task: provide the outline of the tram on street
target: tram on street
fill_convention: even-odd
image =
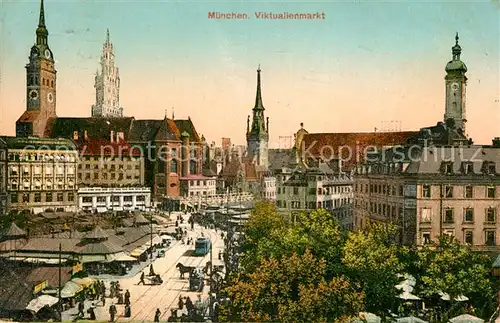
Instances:
[[[211,246],[211,242],[209,238],[205,237],[199,237],[195,242],[195,255],[199,256],[203,256],[209,253],[210,251]]]

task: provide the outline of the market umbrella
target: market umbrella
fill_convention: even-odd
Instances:
[[[52,306],[58,303],[59,299],[55,297],[48,295],[42,295],[30,301],[26,308],[28,310],[32,311],[36,314],[41,309],[46,306]]]
[[[74,296],[83,289],[83,286],[73,281],[68,281],[65,285],[61,291],[61,297],[64,298],[69,298]]]
[[[463,295],[460,295],[456,297],[455,296],[454,300],[459,302],[468,301],[469,299],[469,298]],[[445,301],[450,301],[450,297],[449,294],[443,292],[439,292],[439,296],[441,296],[441,299]]]
[[[359,315],[359,319],[358,319],[353,322],[358,323],[364,322],[373,323],[379,323],[381,322],[381,318],[376,315],[372,313],[364,312],[360,312]]]
[[[485,321],[477,317],[473,316],[469,314],[464,314],[453,318],[449,320],[449,322],[454,323],[482,323]]]
[[[86,277],[82,278],[73,278],[72,281],[78,284],[84,286],[82,287],[87,287],[95,283],[95,279],[89,277]]]
[[[420,297],[419,297],[415,295],[411,294],[412,293],[408,291],[404,291],[397,297],[404,300],[420,300]]]
[[[399,318],[395,321],[397,322],[406,323],[428,323],[428,322],[421,319],[417,317],[412,316]]]

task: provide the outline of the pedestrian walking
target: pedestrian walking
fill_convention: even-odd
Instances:
[[[100,285],[101,291],[100,291],[103,296],[104,297],[106,293],[106,288],[105,284],[101,279],[101,283]]]
[[[155,273],[153,268],[153,264],[151,264],[149,270],[150,270],[149,272],[149,276],[155,276]]]
[[[115,318],[115,316],[117,312],[116,306],[112,303],[110,307],[109,306],[110,322],[114,322]]]
[[[84,317],[84,302],[82,301],[81,300],[78,304],[78,310],[77,317]]]
[[[160,319],[161,313],[158,307],[155,313],[154,320],[154,322],[160,322]]]
[[[96,320],[96,317],[94,307],[95,309],[95,305],[93,302],[90,308],[89,308],[87,312],[89,313],[90,319],[91,320]]]
[[[130,293],[128,289],[127,289],[124,296],[125,296],[125,305],[128,305],[126,304],[130,305]]]
[[[145,285],[145,280],[144,282],[145,275],[143,271],[140,277],[140,280],[138,284],[139,286],[142,282],[143,285]]]
[[[179,310],[182,310],[184,306],[184,304],[182,296],[179,296],[178,306]]]
[[[105,305],[105,296],[103,295],[101,295],[102,306],[104,307]]]

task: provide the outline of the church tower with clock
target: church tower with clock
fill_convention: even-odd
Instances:
[[[465,63],[460,60],[460,56],[462,50],[458,42],[459,37],[457,32],[455,39],[455,44],[452,48],[452,60],[448,62],[445,69],[446,71],[445,81],[446,91],[446,97],[444,121],[448,126],[454,126],[457,130],[461,129],[462,133],[465,134],[466,112],[466,91],[467,79],[466,75],[467,69]]]
[[[115,57],[113,49],[113,45],[110,41],[109,30],[107,30],[106,40],[104,44],[101,56],[101,70],[97,72],[95,77],[96,103],[92,106],[91,117],[123,117],[123,109],[120,105],[119,98],[120,83],[119,70],[115,65]]]
[[[41,0],[40,7],[39,22],[36,31],[36,41],[30,50],[29,62],[26,66],[26,110],[16,123],[16,136],[21,137],[34,136],[41,137],[45,137],[49,136],[50,132],[51,121],[57,118],[56,111],[56,73],[53,54],[48,44],[48,31],[45,24],[44,5],[43,0]]]

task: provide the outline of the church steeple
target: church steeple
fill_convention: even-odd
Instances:
[[[48,31],[45,25],[44,3],[44,2],[45,1],[41,0],[40,5],[39,22],[38,27],[36,31],[37,38],[36,43],[36,45],[43,45],[47,46]]]
[[[260,71],[261,73],[260,65],[260,63],[257,70],[257,88],[255,105],[253,110],[265,110],[262,102],[261,87],[261,78]]]
[[[266,125],[266,120],[264,114],[264,108],[262,100],[261,85],[261,70],[259,65],[257,72],[257,88],[254,108],[252,110],[252,121],[250,127],[250,116],[247,120],[247,149],[249,157],[256,160],[257,165],[268,167],[268,141],[269,137],[268,130],[268,119]]]

